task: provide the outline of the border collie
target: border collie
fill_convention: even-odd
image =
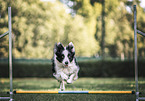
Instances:
[[[60,83],[60,90],[63,91],[65,90],[65,83],[69,84],[74,83],[72,82],[78,79],[78,77],[79,67],[76,61],[75,54],[75,49],[73,44],[71,41],[65,48],[59,41],[58,45],[56,42],[54,49],[54,55],[52,60],[53,64],[52,63],[53,69],[52,67],[53,75]]]

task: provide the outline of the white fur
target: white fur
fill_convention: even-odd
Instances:
[[[66,46],[65,49],[63,52],[63,53],[65,57],[62,62],[65,66],[65,63],[67,60],[68,64],[70,64],[69,59],[67,55],[68,55],[68,51],[66,50]]]

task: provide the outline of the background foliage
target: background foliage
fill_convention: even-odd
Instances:
[[[61,42],[65,44],[65,45],[69,43],[71,41],[75,44],[76,48],[77,54],[82,55],[91,56],[89,55],[95,54],[98,49],[99,46],[93,37],[94,36],[89,36],[89,34],[87,34],[86,29],[87,29],[84,23],[83,17],[77,15],[73,17],[65,12],[65,6],[61,3],[57,1],[54,3],[49,2],[45,3],[40,1],[30,0],[32,1],[26,0],[27,1],[19,0],[15,0],[17,1],[11,3],[12,8],[13,26],[13,35],[14,33],[13,40],[14,40],[13,45],[13,53],[16,58],[22,57],[33,58],[51,58],[52,56],[53,47],[56,42]],[[2,24],[6,23],[8,19],[7,18],[7,10],[8,0],[6,1],[2,1],[1,6],[6,8],[2,11],[1,26],[5,28],[2,29],[7,29],[7,23],[4,27]],[[2,54],[6,54],[7,50],[2,50],[1,48],[2,57],[6,57]],[[6,22],[2,22],[5,18]],[[1,29],[1,33],[5,32]],[[85,47],[88,47],[88,50],[85,49]],[[5,43],[2,40],[3,44],[2,45]],[[90,46],[87,45],[90,44]]]
[[[61,42],[66,46],[71,40],[75,44],[77,56],[101,56],[101,48],[100,50],[101,44],[102,31],[101,25],[102,7],[101,0],[64,0],[67,2],[61,2],[57,0],[53,2],[43,2],[39,0],[15,0],[15,2],[7,0],[0,0],[0,12],[1,16],[0,21],[0,32],[1,34],[7,31],[8,21],[7,7],[10,5],[12,6],[12,20],[13,42],[13,56],[16,58],[52,58],[54,44],[57,42]],[[144,29],[145,21],[145,15],[144,10],[139,4],[139,0],[130,1],[122,0],[105,0],[105,17],[106,27],[105,42],[105,52],[106,56],[113,57],[121,57],[122,54],[126,58],[133,58],[133,11],[132,6],[136,1],[137,6],[138,14],[137,12],[138,29],[145,32],[145,27]],[[0,39],[0,57],[5,59],[8,55],[8,37],[4,37],[3,39]],[[138,53],[140,57],[145,57],[145,43],[144,45],[145,40],[142,36],[138,36],[138,47],[139,53]]]

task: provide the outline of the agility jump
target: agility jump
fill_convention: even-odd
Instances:
[[[142,31],[137,30],[136,13],[136,5],[134,5],[134,47],[135,45],[134,50],[135,70],[135,81],[136,89],[135,93],[134,91],[15,91],[13,92],[12,81],[13,77],[12,79],[12,37],[11,39],[12,34],[11,31],[12,33],[11,28],[11,7],[8,7],[8,13],[9,25],[8,23],[9,27],[9,31],[1,35],[0,34],[0,38],[1,38],[8,34],[9,32],[9,70],[10,86],[10,97],[0,97],[0,101],[2,99],[10,99],[10,101],[14,100],[13,99],[13,93],[17,94],[18,94],[22,93],[20,94],[32,93],[36,93],[41,94],[39,93],[54,94],[136,94],[136,101],[143,100],[145,100],[145,97],[139,97],[138,82],[138,72],[137,57],[137,33],[138,33],[145,37],[145,33],[141,32]]]
[[[142,32],[136,29],[136,5],[134,5],[134,39],[135,49],[134,47],[135,53],[134,52],[135,62],[135,80],[136,84],[135,82],[136,87],[136,91],[14,91],[15,94],[27,94],[31,93],[32,95],[32,93],[36,94],[34,93],[41,94],[39,93],[43,94],[41,93],[50,94],[136,94],[136,101],[139,101],[139,99],[141,100],[145,99],[144,97],[139,97],[138,84],[138,74],[137,59],[137,36],[136,34],[137,32],[142,35],[145,36],[145,33]]]

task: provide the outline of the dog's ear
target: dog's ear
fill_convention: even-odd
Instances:
[[[54,47],[54,53],[58,52],[56,51],[61,52],[59,51],[64,50],[64,46],[59,42],[58,44],[56,43]]]
[[[70,52],[75,53],[75,49],[73,44],[74,43],[70,42],[67,47],[67,48]]]
[[[55,43],[54,48],[54,53],[58,52],[57,51],[57,43]]]

